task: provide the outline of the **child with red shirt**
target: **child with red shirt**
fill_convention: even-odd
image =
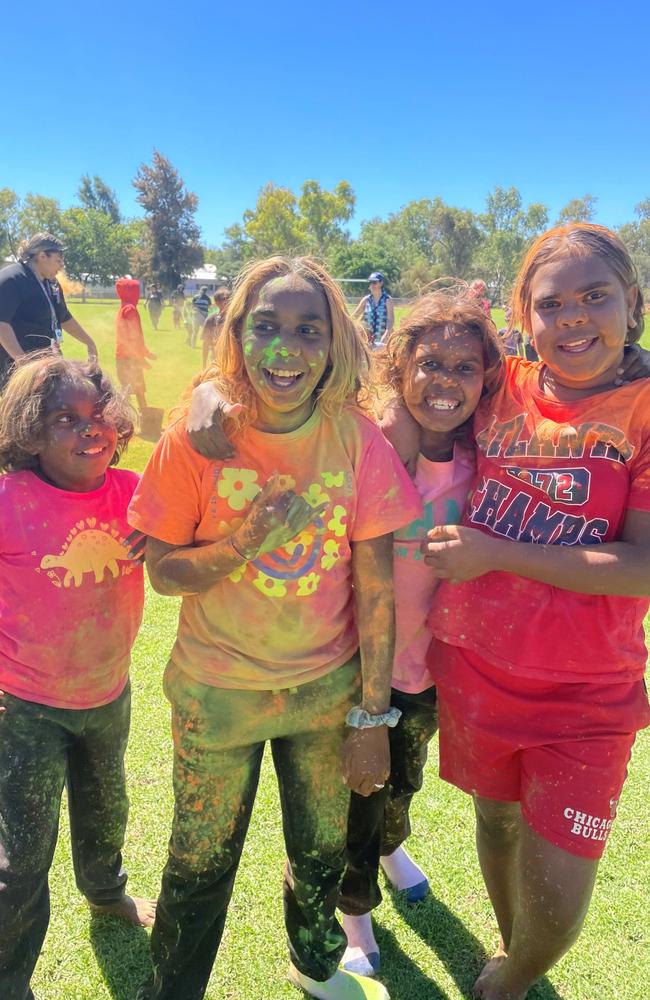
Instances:
[[[642,630],[650,596],[650,381],[621,386],[618,377],[625,344],[638,341],[643,328],[643,301],[629,254],[614,233],[593,224],[574,224],[544,233],[532,246],[522,266],[513,295],[512,324],[531,334],[540,359],[536,364],[509,357],[505,382],[492,400],[478,408],[475,420],[479,481],[461,526],[434,527],[424,548],[425,561],[444,582],[437,591],[429,622],[435,636],[428,659],[440,696],[440,774],[475,797],[479,859],[502,936],[502,946],[475,983],[474,995],[490,1000],[522,1000],[533,983],[553,965],[576,939],[587,911],[600,858],[614,820],[636,732],[650,723],[650,713],[643,683],[646,652]]]
[[[160,593],[183,596],[178,633],[164,680],[173,711],[175,816],[152,941],[153,979],[139,994],[148,1000],[199,1000],[204,994],[219,944],[254,801],[265,744],[269,741],[279,785],[287,856],[284,897],[292,982],[320,1000],[388,1000],[383,986],[338,968],[346,939],[334,915],[344,868],[350,788],[366,796],[385,782],[389,771],[390,679],[394,643],[391,532],[422,511],[418,495],[378,427],[364,414],[369,356],[336,283],[315,260],[274,257],[247,267],[235,288],[216,347],[216,365],[203,374],[241,407],[234,456],[214,462],[194,451],[183,420],[168,428],[148,465],[130,508],[131,523],[147,534],[147,566],[153,585]]]
[[[424,516],[393,533],[393,569],[396,611],[396,640],[390,703],[403,713],[395,728],[390,730],[391,772],[386,787],[367,798],[353,794],[348,825],[348,864],[339,902],[348,943],[343,967],[371,976],[379,968],[379,950],[373,934],[370,911],[382,901],[378,883],[379,863],[395,889],[402,890],[408,903],[424,898],[428,890],[428,879],[402,846],[410,833],[409,810],[414,793],[421,788],[429,743],[437,728],[436,688],[425,658],[431,638],[425,624],[438,581],[423,559],[419,544],[434,524],[459,523],[476,472],[471,428],[472,416],[482,397],[490,396],[499,382],[502,353],[497,331],[477,301],[466,293],[436,291],[421,298],[411,309],[407,318],[389,338],[384,356],[378,355],[380,386],[404,404],[421,431],[414,481],[424,505]]]
[[[155,903],[125,895],[126,876],[121,855],[128,809],[123,762],[130,720],[129,661],[143,609],[142,567],[129,556],[126,511],[138,478],[133,472],[112,469],[133,433],[131,414],[100,370],[90,363],[71,362],[49,353],[16,366],[0,401],[0,494],[0,687],[3,691],[0,735],[0,996],[19,1000],[32,998],[29,982],[45,936],[49,918],[48,873],[56,843],[62,790],[67,784],[74,869],[78,887],[97,911],[118,915],[144,927],[153,924]]]
[[[156,360],[156,355],[148,350],[145,344],[141,321],[137,306],[140,296],[140,281],[128,278],[120,278],[116,282],[115,286],[121,305],[116,317],[116,368],[119,382],[129,394],[134,394],[142,417],[147,408],[144,369],[149,368],[148,360]]]

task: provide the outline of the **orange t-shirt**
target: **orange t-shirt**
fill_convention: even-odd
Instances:
[[[129,510],[130,523],[147,534],[174,545],[185,546],[226,538],[241,524],[257,492],[276,471],[286,484],[315,507],[327,503],[325,514],[287,544],[242,566],[204,592],[183,599],[176,642],[171,655],[172,662],[195,681],[224,688],[273,690],[296,686],[319,678],[346,662],[358,647],[352,600],[351,543],[378,537],[412,521],[422,510],[420,499],[396,455],[375,424],[351,407],[335,420],[324,416],[318,407],[306,423],[293,432],[272,435],[247,426],[235,439],[236,457],[226,462],[208,461],[192,449],[182,421],[174,424],[162,437],[144,473]]]
[[[547,398],[539,388],[540,365],[509,356],[506,379],[496,396],[480,404],[475,416],[478,482],[462,523],[487,533],[520,544],[595,545],[619,540],[627,510],[650,511],[650,379],[646,379],[576,401],[562,402]],[[632,681],[643,676],[646,657],[643,623],[649,604],[648,598],[581,594],[508,573],[492,572],[455,586],[444,581],[436,593],[428,625],[441,641],[473,650],[488,661],[516,675],[553,681]]]

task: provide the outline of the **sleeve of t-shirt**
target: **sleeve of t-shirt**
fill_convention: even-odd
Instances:
[[[357,506],[354,526],[351,537],[351,541],[362,541],[392,532],[422,515],[422,505],[420,497],[396,453],[378,428],[366,422],[361,458],[356,470]]]
[[[59,284],[59,299],[55,306],[55,310],[58,320],[61,325],[73,318],[67,306],[62,288]]]
[[[0,271],[0,322],[11,323],[20,304],[20,293],[16,282],[13,277],[2,280]]]
[[[207,460],[201,457],[190,445],[184,426],[177,423],[167,430],[160,440],[144,471],[129,507],[128,523],[146,534],[172,545],[190,545],[194,540],[196,528],[202,517],[201,500],[202,476]]]
[[[642,444],[630,470],[630,490],[627,502],[627,509],[650,512],[650,433]]]

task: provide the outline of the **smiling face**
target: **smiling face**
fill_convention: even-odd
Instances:
[[[104,480],[105,473],[116,450],[118,435],[116,428],[104,420],[99,392],[89,383],[87,388],[68,385],[64,385],[49,398],[45,414],[42,440],[36,449],[40,470],[45,479],[61,489],[73,492],[86,492],[99,488]]]
[[[484,361],[482,344],[478,335],[459,324],[447,324],[426,330],[417,340],[407,363],[403,380],[404,401],[412,416],[422,428],[422,450],[426,457],[443,461],[452,447],[456,430],[473,414],[480,400],[484,383]]]
[[[296,274],[273,279],[262,286],[247,318],[242,336],[242,344],[245,370],[257,397],[257,416],[254,426],[262,430],[279,433],[294,430],[309,418],[314,404],[314,393],[328,365],[332,333],[329,309],[324,293],[317,287]]]
[[[614,381],[617,369],[621,362],[628,329],[633,323],[633,314],[637,296],[637,286],[626,287],[602,257],[593,254],[588,256],[562,258],[544,265],[534,274],[531,284],[530,327],[539,357],[549,368],[559,386],[585,393]]]

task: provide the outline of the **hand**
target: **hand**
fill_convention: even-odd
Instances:
[[[225,432],[224,423],[227,419],[236,417],[242,410],[241,404],[231,404],[220,394],[212,382],[205,382],[196,387],[192,393],[190,407],[186,420],[186,428],[193,448],[204,457],[213,460],[226,460],[234,457],[235,451]]]
[[[473,528],[454,525],[434,527],[421,542],[421,550],[424,555],[424,561],[433,571],[433,575],[438,579],[445,579],[452,583],[457,583],[473,579],[497,568],[495,559],[497,548],[502,544],[509,544],[493,538]]]
[[[93,343],[89,343],[87,347],[87,351],[88,361],[95,362],[99,362],[97,346]]]
[[[380,420],[380,426],[385,437],[395,449],[410,475],[415,476],[417,458],[420,450],[420,428],[404,404],[394,400],[386,408]]]
[[[621,365],[617,370],[614,384],[618,386],[650,376],[650,352],[642,348],[637,344],[633,344],[625,347],[624,355]]]
[[[143,563],[145,558],[145,549],[147,536],[135,528],[124,540],[124,546],[127,550],[127,557],[132,560]]]
[[[281,547],[297,535],[322,514],[328,508],[326,503],[314,508],[302,498],[289,489],[283,489],[280,485],[280,479],[277,475],[271,477],[253,501],[244,522],[232,536],[234,548],[249,560]]]
[[[373,728],[361,729],[350,728],[345,741],[343,753],[343,780],[353,792],[366,797],[380,790],[385,784],[390,774],[390,751],[387,725]]]

